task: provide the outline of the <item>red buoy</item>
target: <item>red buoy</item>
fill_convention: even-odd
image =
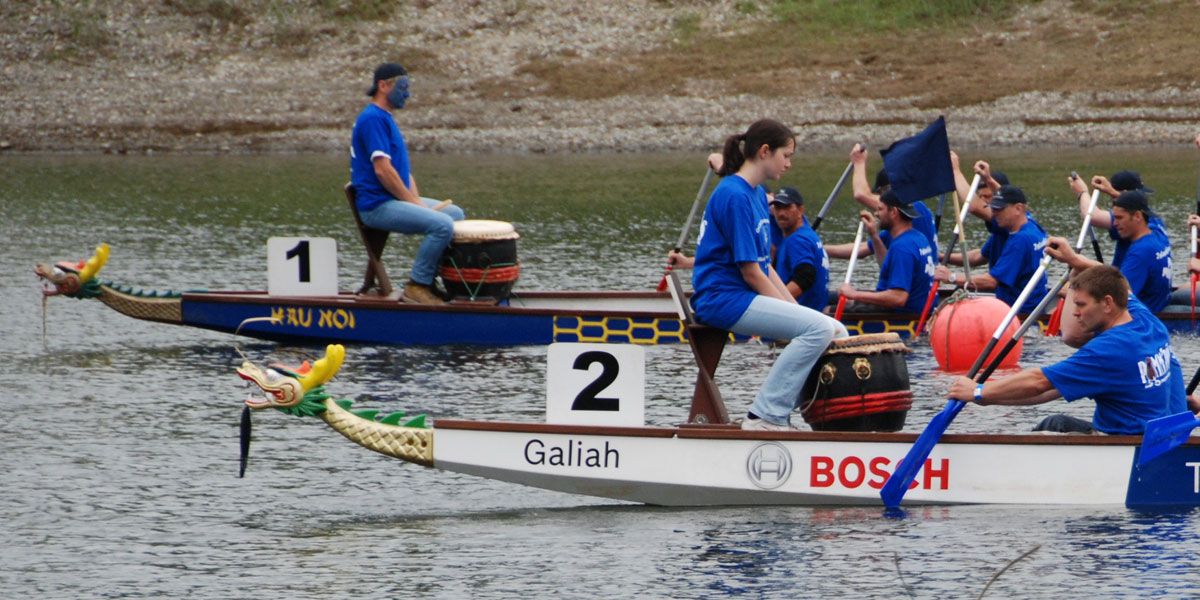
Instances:
[[[1011,308],[1002,301],[991,296],[960,299],[940,308],[930,331],[930,339],[934,355],[941,369],[948,372],[964,372],[971,367]],[[1019,321],[1015,318],[1007,328],[991,354],[983,364],[985,368],[1002,349],[1019,327]],[[1000,365],[1001,369],[1013,368],[1017,366],[1023,347],[1023,340],[1019,340]]]

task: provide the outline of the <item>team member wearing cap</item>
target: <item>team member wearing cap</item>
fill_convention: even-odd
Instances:
[[[861,213],[867,229],[875,236],[877,224],[889,233],[891,241],[880,269],[879,279],[875,291],[858,291],[850,284],[843,284],[838,292],[847,299],[858,303],[853,310],[862,310],[865,305],[898,311],[920,313],[923,309],[935,270],[933,250],[927,238],[913,227],[913,221],[919,214],[914,205],[902,202],[893,190],[888,189],[883,192],[880,205],[873,214],[865,211]]]
[[[1056,415],[1042,420],[1034,430],[1079,433],[1142,434],[1146,421],[1183,411],[1186,407],[1181,370],[1172,350],[1165,325],[1128,293],[1128,284],[1116,268],[1105,265],[1096,265],[1073,275],[1071,282],[1072,316],[1092,338],[1069,358],[1048,367],[1025,369],[1013,375],[979,384],[967,377],[957,377],[947,394],[951,398],[980,404],[1021,405],[1041,404],[1063,396],[1069,402],[1090,396],[1096,404],[1092,422],[1064,415]],[[1066,239],[1056,238],[1052,243],[1059,248],[1071,249]]]
[[[1172,272],[1170,243],[1166,235],[1153,228],[1151,223],[1158,219],[1150,209],[1146,193],[1139,189],[1121,192],[1113,202],[1111,213],[1112,225],[1119,237],[1112,265],[1120,269],[1127,280],[1135,296],[1153,312],[1160,312],[1169,304],[1172,289],[1171,276]],[[1063,262],[1074,268],[1082,269],[1098,263],[1076,253],[1068,247],[1063,253]],[[1081,197],[1087,193],[1085,184],[1077,179],[1071,182],[1072,189],[1079,192]],[[1093,211],[1093,224],[1097,220]]]
[[[464,218],[463,210],[453,205],[444,206],[439,210],[432,209],[440,202],[420,197],[416,181],[411,172],[406,144],[391,111],[403,108],[409,96],[409,79],[404,68],[396,63],[383,63],[375,70],[372,85],[367,94],[372,100],[358,116],[352,132],[350,157],[351,181],[356,193],[356,207],[363,222],[368,227],[408,234],[426,234],[415,256],[410,279],[405,285],[400,299],[410,302],[425,304],[439,304],[443,301],[433,292],[433,282],[440,257],[453,238],[453,222]]]
[[[1092,185],[1115,200],[1121,193],[1128,191],[1139,191],[1148,196],[1155,191],[1146,186],[1137,172],[1124,170],[1114,173],[1110,179],[1097,175],[1092,178]],[[1119,266],[1130,245],[1116,229],[1112,211],[1105,211],[1097,205],[1091,216],[1093,227],[1107,229],[1115,245],[1112,264]],[[1081,216],[1091,201],[1086,184],[1081,181],[1072,181],[1071,186],[1079,201]],[[1148,223],[1152,232],[1163,237],[1169,246],[1168,234],[1165,224],[1157,215],[1150,213]]]
[[[1027,282],[1037,270],[1047,243],[1047,236],[1040,226],[1028,216],[1026,197],[1020,188],[1006,184],[993,195],[987,207],[989,238],[980,250],[971,250],[970,257],[972,264],[987,262],[988,273],[971,275],[971,286],[984,291],[995,290],[996,297],[1011,306],[1017,299]],[[1047,292],[1047,281],[1044,273],[1021,308],[1020,312],[1028,312],[1035,308]],[[967,284],[956,273],[939,264],[936,273],[937,279],[961,286]],[[954,255],[947,260],[953,264],[962,264],[962,255]]]
[[[771,210],[784,236],[778,248],[774,264],[776,271],[790,293],[800,305],[822,312],[828,304],[829,260],[820,238],[807,222],[803,198],[795,188],[785,187],[775,193],[770,203]]]
[[[850,159],[853,166],[852,186],[855,200],[873,213],[881,204],[880,195],[891,186],[886,170],[881,168],[875,175],[874,185],[869,184],[867,178],[867,150],[857,143],[850,152]],[[858,249],[854,249],[852,243],[826,246],[830,257],[848,259],[852,252],[857,251],[859,257],[875,254],[881,263],[893,238],[889,232],[884,231],[879,233],[883,248],[877,248],[873,238],[861,244]],[[913,202],[912,206],[917,216],[912,221],[913,227],[924,235],[932,248],[937,249],[935,222],[933,214],[923,202]]]

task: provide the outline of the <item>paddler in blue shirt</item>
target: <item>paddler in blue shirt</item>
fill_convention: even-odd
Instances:
[[[769,220],[764,181],[778,180],[789,167],[796,147],[794,132],[779,122],[766,119],[753,123],[744,133],[732,135],[724,143],[720,182],[709,199],[701,222],[694,265],[692,305],[698,322],[740,334],[789,341],[768,374],[741,426],[747,430],[791,430],[790,418],[809,373],[832,339],[847,336],[846,328],[829,316],[797,304],[771,266]]]
[[[1153,312],[1160,312],[1169,304],[1172,287],[1171,277],[1172,271],[1170,241],[1162,228],[1162,222],[1151,210],[1145,187],[1121,192],[1113,201],[1111,211],[1093,210],[1092,225],[1099,227],[1112,227],[1119,237],[1111,265],[1118,267],[1129,282],[1134,294]],[[1074,268],[1085,268],[1098,263],[1070,251],[1068,264]],[[1089,195],[1086,184],[1081,179],[1070,179],[1070,185],[1081,201]],[[1080,211],[1087,209],[1086,203]],[[1136,180],[1140,187],[1140,177]]]
[[[983,405],[1030,405],[1046,403],[1061,397],[1071,402],[1088,396],[1096,402],[1092,421],[1088,421],[1065,415],[1056,415],[1043,419],[1034,430],[1068,433],[1142,434],[1147,421],[1181,412],[1186,409],[1181,369],[1171,347],[1169,335],[1164,325],[1130,293],[1128,283],[1117,268],[1106,265],[1096,265],[1075,273],[1071,278],[1069,299],[1070,315],[1091,338],[1069,358],[1047,367],[1024,369],[1013,375],[979,384],[967,377],[956,377],[947,395],[951,398]],[[1059,249],[1070,249],[1069,241],[1052,237],[1047,251],[1057,258]]]
[[[920,313],[923,309],[935,270],[933,250],[927,238],[913,227],[913,221],[919,214],[913,203],[905,203],[889,187],[880,197],[882,201],[873,214],[864,210],[860,215],[873,238],[879,238],[877,228],[885,229],[889,234],[891,241],[881,265],[879,279],[875,291],[858,291],[850,284],[843,284],[838,290],[841,295],[857,304],[847,306],[846,310],[859,312],[879,309],[915,313]]]
[[[799,304],[817,311],[823,311],[828,304],[829,260],[820,238],[806,220],[803,196],[793,187],[784,187],[774,194],[770,204],[771,211],[783,234],[783,238],[777,249],[774,266],[781,280]]]
[[[1026,197],[1021,189],[1007,184],[993,194],[987,204],[980,206],[979,199],[973,199],[970,212],[985,220],[990,235],[981,249],[971,251],[969,257],[972,264],[988,264],[987,273],[971,275],[970,285],[981,291],[995,291],[996,297],[1011,306],[1017,299],[1032,275],[1037,272],[1048,238],[1040,226],[1029,216]],[[1026,313],[1031,312],[1048,292],[1047,280],[1044,273],[1019,311]],[[968,282],[942,264],[936,270],[936,278],[958,286],[966,286]],[[960,253],[947,258],[947,263],[961,265],[963,258]]]
[[[867,174],[867,150],[857,143],[850,152],[850,160],[853,166],[852,186],[854,199],[866,209],[873,212],[881,206],[881,194],[890,187],[890,181],[885,169],[881,169],[876,173],[873,186],[868,183]],[[892,241],[892,233],[883,230],[878,237],[882,242],[881,246],[877,246],[874,239],[869,239],[861,244],[859,248],[855,250],[852,243],[830,245],[825,248],[831,258],[847,259],[856,250],[859,258],[874,254],[881,264]],[[933,249],[937,251],[937,236],[933,214],[923,202],[918,201],[911,204],[916,215],[912,220],[912,226],[918,231],[923,234]],[[923,305],[917,309],[919,313]]]

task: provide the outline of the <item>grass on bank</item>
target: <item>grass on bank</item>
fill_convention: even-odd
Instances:
[[[981,103],[1027,91],[1148,90],[1196,85],[1200,76],[1200,44],[1193,44],[1196,3],[1186,0],[862,0],[779,0],[769,3],[736,5],[748,18],[734,30],[719,30],[699,19],[695,3],[679,2],[680,16],[663,44],[651,52],[587,59],[570,56],[529,60],[517,73],[535,85],[505,86],[489,81],[475,88],[479,95],[525,89],[527,94],[593,100],[622,94],[656,94],[680,92],[698,84],[730,94],[829,95],[852,98],[916,97],[918,107],[936,108]]]

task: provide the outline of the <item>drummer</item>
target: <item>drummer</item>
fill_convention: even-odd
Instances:
[[[820,238],[806,220],[803,196],[793,187],[784,187],[774,194],[770,202],[771,211],[783,234],[783,239],[777,250],[774,263],[775,269],[788,291],[800,305],[822,312],[828,304],[829,260]]]
[[[411,172],[406,144],[391,111],[402,109],[409,97],[409,80],[406,70],[397,63],[383,63],[375,70],[372,84],[367,94],[372,100],[359,115],[353,128],[350,152],[351,181],[356,195],[356,208],[364,225],[371,228],[407,234],[427,234],[417,251],[410,277],[400,297],[403,301],[422,304],[440,304],[445,301],[434,292],[434,279],[440,258],[453,239],[453,222],[464,219],[464,212],[456,206],[421,197],[414,177]]]
[[[766,119],[753,123],[744,133],[732,135],[724,142],[721,181],[711,194],[700,226],[693,275],[693,295],[691,300],[698,322],[745,335],[756,335],[778,340],[790,340],[770,370],[742,424],[744,430],[791,430],[790,418],[809,373],[832,339],[847,336],[845,327],[826,315],[797,304],[771,265],[766,193],[762,184],[769,180],[778,180],[790,166],[796,145],[794,133],[780,122]]]
[[[1047,367],[1024,369],[1013,375],[979,384],[967,377],[956,378],[947,394],[950,398],[982,405],[1032,405],[1045,403],[1061,397],[1070,402],[1090,396],[1096,403],[1092,421],[1061,414],[1044,418],[1033,430],[1065,433],[1141,435],[1147,421],[1187,410],[1182,372],[1172,350],[1169,335],[1164,325],[1129,292],[1129,285],[1118,269],[1108,265],[1096,265],[1075,273],[1071,278],[1069,299],[1072,317],[1091,338],[1069,358]],[[1048,251],[1055,255],[1060,247],[1069,249],[1069,243],[1061,238],[1052,238]]]
[[[913,222],[920,214],[913,203],[904,203],[890,187],[882,193],[879,207],[872,213],[864,211],[860,214],[870,235],[878,242],[882,236],[877,231],[880,227],[888,233],[891,241],[882,260],[876,291],[857,290],[850,284],[843,284],[838,291],[843,297],[857,304],[848,306],[847,311],[883,310],[917,313],[922,312],[935,270],[934,252],[926,237],[914,228]],[[874,247],[878,257],[882,243]]]

